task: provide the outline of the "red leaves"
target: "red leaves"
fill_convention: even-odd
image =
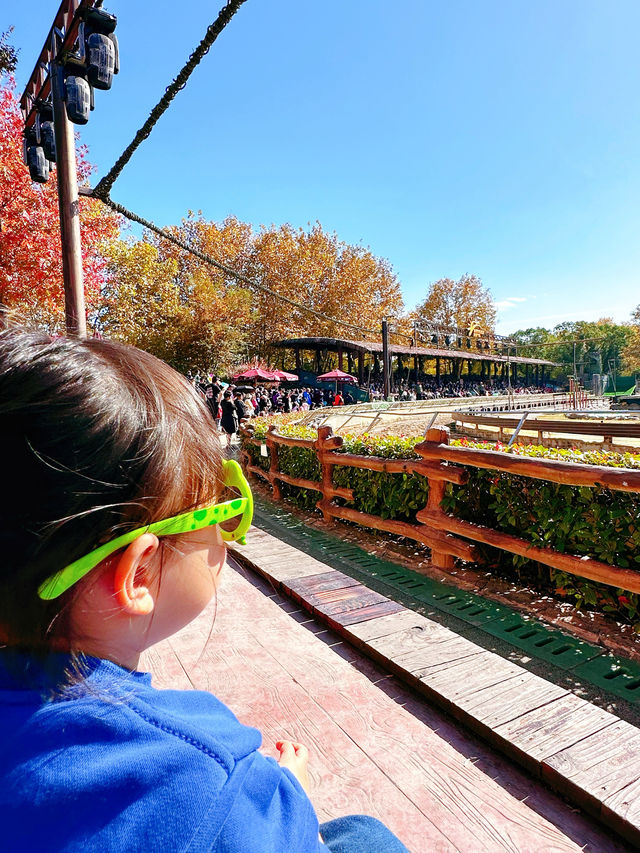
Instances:
[[[56,325],[64,317],[64,304],[57,189],[54,171],[47,184],[34,186],[22,158],[22,120],[14,92],[14,81],[0,87],[0,302],[18,311],[22,315],[50,325]],[[119,219],[95,200],[81,199],[81,225],[85,287],[89,304],[98,295],[103,280],[105,265],[102,252],[103,244],[118,235]],[[78,180],[83,182],[93,169],[86,158],[86,149],[82,146],[78,152]]]

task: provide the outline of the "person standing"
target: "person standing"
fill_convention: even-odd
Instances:
[[[221,421],[222,428],[227,437],[227,448],[231,445],[232,436],[238,431],[238,418],[237,409],[230,391],[225,391],[223,397],[221,405],[222,412]]]
[[[205,392],[205,402],[216,424],[217,428],[219,428],[220,411],[220,407],[213,390],[211,386],[208,386]]]
[[[217,428],[219,432],[221,428],[220,418],[221,420],[221,409],[220,405],[223,389],[219,382],[217,375],[213,374],[211,377],[211,382],[210,387],[212,391],[212,396],[217,405],[217,412],[215,418]]]
[[[240,424],[243,419],[247,419],[250,417],[250,413],[248,410],[248,406],[244,399],[243,393],[239,391],[236,391],[234,397],[234,401],[237,413],[238,421]]]

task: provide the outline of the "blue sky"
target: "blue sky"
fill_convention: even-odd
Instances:
[[[447,4],[429,0],[247,0],[114,186],[111,197],[162,225],[179,221],[191,208],[217,221],[232,213],[255,226],[286,223],[304,227],[316,220],[347,242],[361,243],[390,261],[401,282],[407,308],[415,306],[435,279],[475,272],[491,290],[500,308],[498,331],[606,316],[625,322],[640,299],[640,63],[637,58],[640,6],[636,0],[448,0]],[[95,112],[81,134],[100,176],[112,165],[224,4],[219,0],[182,3],[105,0],[105,7],[118,15],[122,70],[110,93],[97,92]],[[14,24],[13,43],[21,49],[17,80],[22,91],[58,6],[58,0],[30,0],[1,13],[0,30]]]

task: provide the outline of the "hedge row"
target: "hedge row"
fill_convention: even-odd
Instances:
[[[469,467],[469,481],[463,486],[448,485],[442,508],[461,519],[478,522],[524,539],[536,546],[551,547],[561,552],[590,556],[606,563],[640,570],[640,495],[595,488],[567,486],[506,473]],[[566,574],[507,552],[479,545],[485,565],[496,574],[572,601],[579,608],[587,607],[604,611],[629,624],[640,634],[640,596]],[[384,518],[414,521],[416,512],[425,506],[428,494],[428,481],[420,475],[388,474],[336,465],[334,469],[334,484],[354,489],[354,502],[344,504]],[[509,450],[499,443],[461,439],[450,444],[504,451],[519,455],[617,467],[640,468],[640,454],[572,450],[529,445],[515,445]],[[423,437],[344,436],[344,452],[390,458],[419,458],[413,448]],[[280,446],[279,451],[280,470],[290,475],[315,480],[320,480],[320,466],[313,450]],[[306,510],[314,509],[319,496],[317,492],[283,485],[283,495]],[[312,428],[278,424],[282,434],[313,439],[317,435]],[[257,446],[246,443],[245,447],[256,464],[268,469],[268,460],[261,456]],[[254,437],[265,438],[268,422],[256,420]]]

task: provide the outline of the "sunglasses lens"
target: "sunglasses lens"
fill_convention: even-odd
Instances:
[[[235,531],[238,527],[244,514],[240,513],[233,517],[223,521],[220,524],[221,529],[229,533]],[[229,495],[225,500],[230,500],[235,496]]]

